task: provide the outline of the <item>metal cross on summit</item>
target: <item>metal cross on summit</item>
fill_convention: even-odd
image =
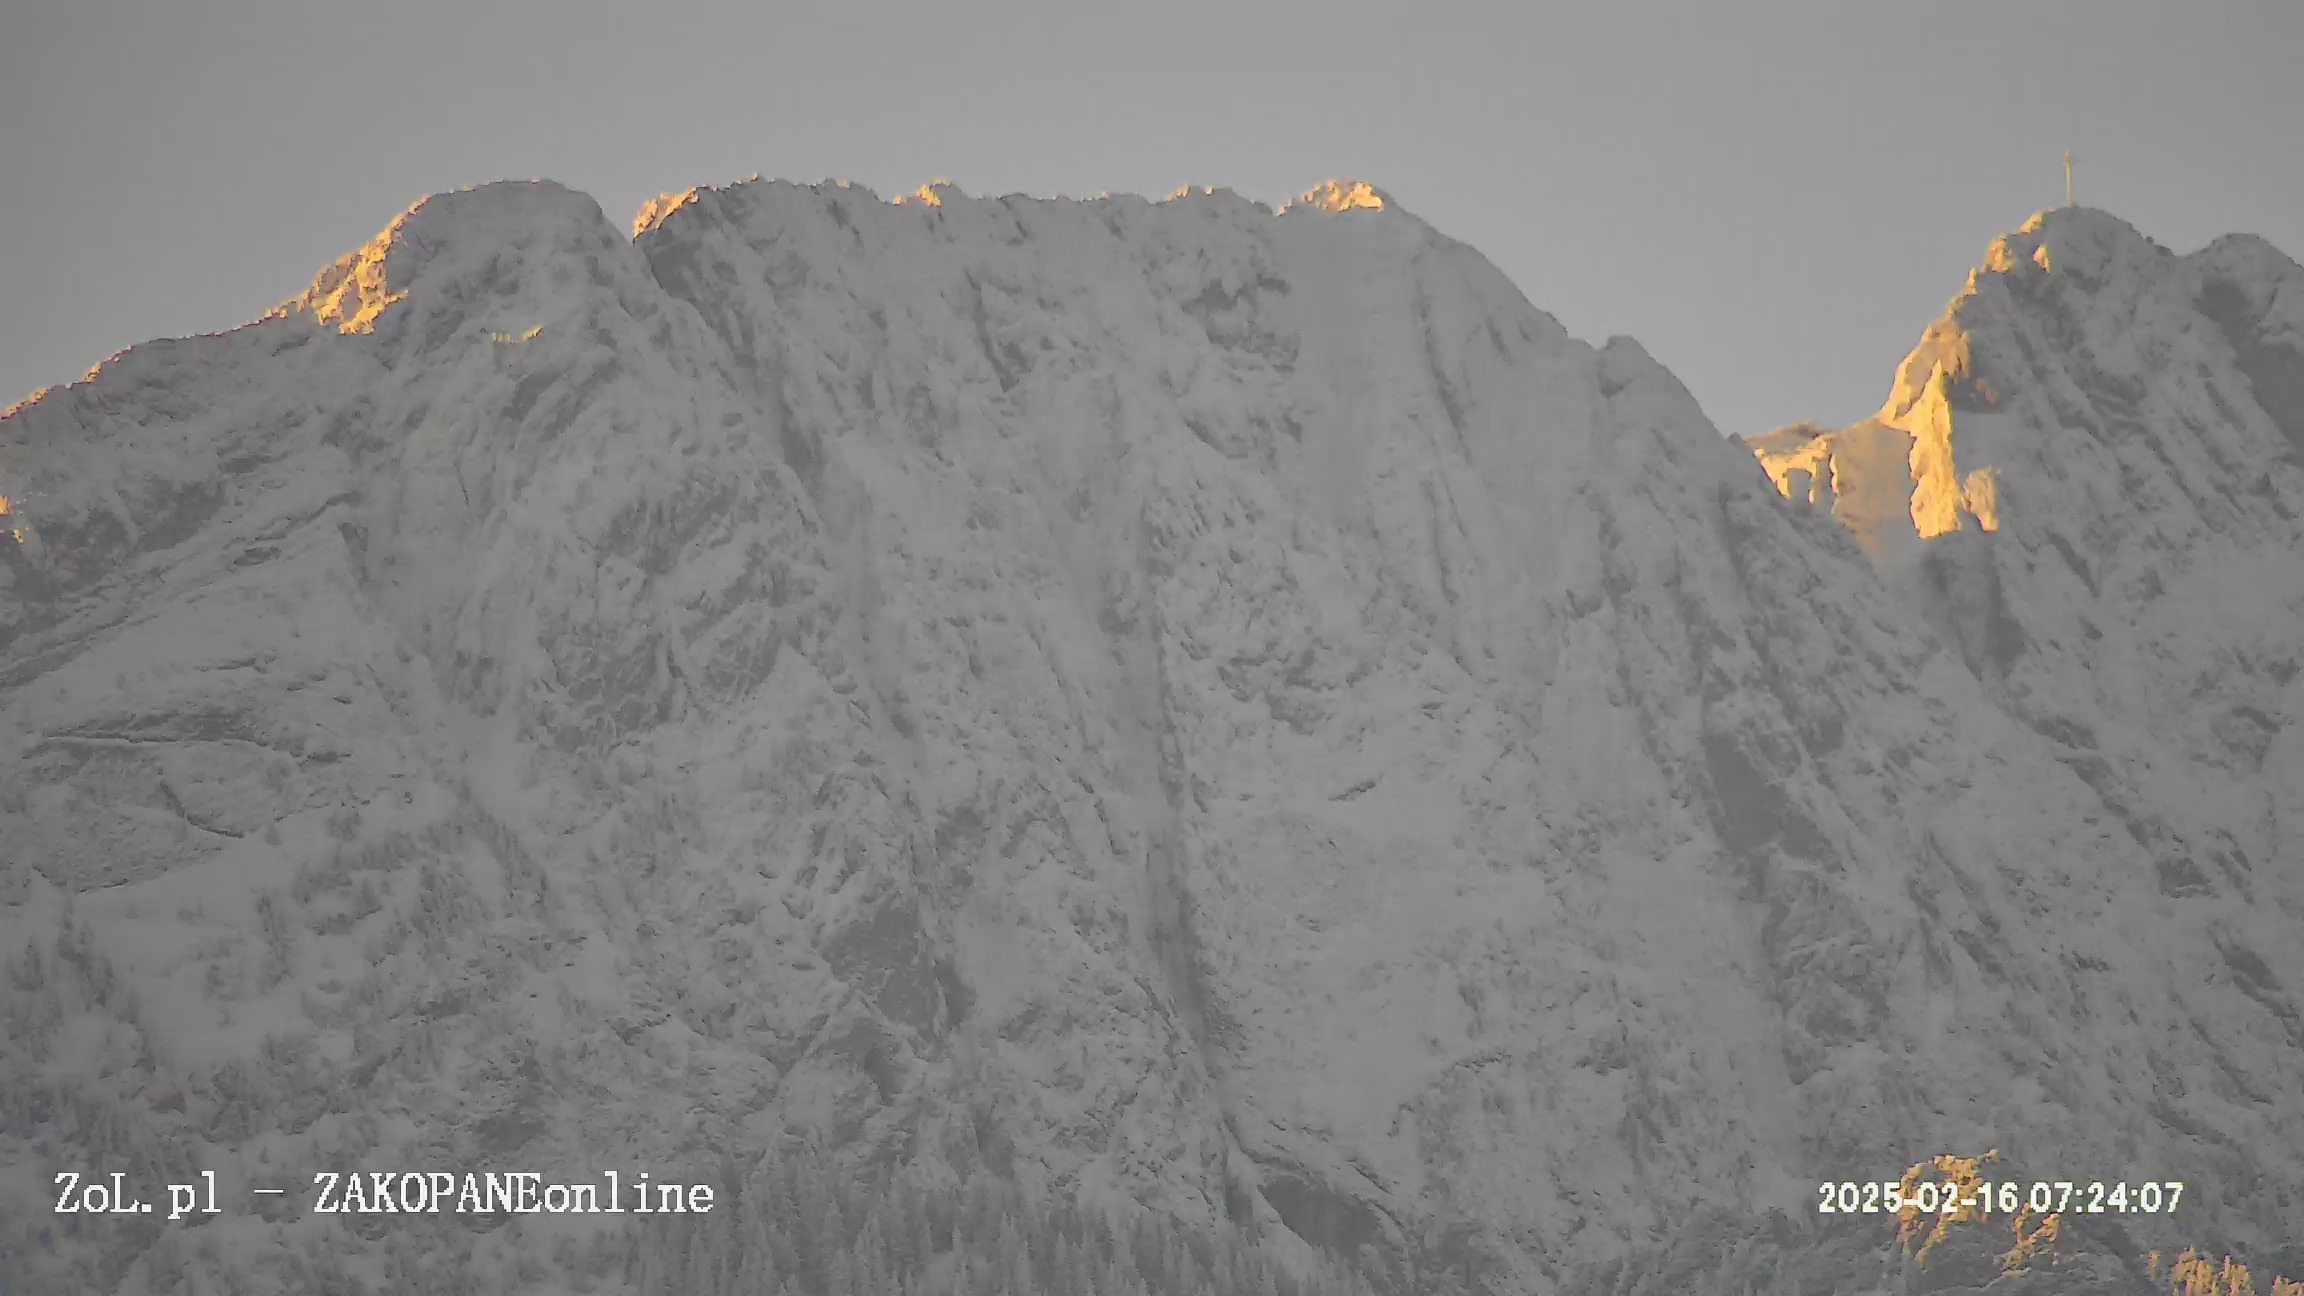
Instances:
[[[2066,200],[2067,209],[2074,206],[2073,191],[2073,154],[2068,148],[2064,154],[2064,165],[2067,195]]]

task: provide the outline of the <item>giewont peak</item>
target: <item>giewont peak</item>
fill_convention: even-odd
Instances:
[[[2173,254],[2119,217],[2100,209],[2073,207],[2038,211],[2013,233],[1995,240],[1988,248],[1979,272],[2006,274],[2028,263],[2049,274],[2074,276],[2086,282],[2101,282],[2127,271],[2147,271]]]
[[[2210,460],[2151,499],[2183,498],[2183,480],[2208,483],[2261,451],[2245,428],[2275,428],[2292,444],[2304,445],[2304,364],[2304,309],[2282,305],[2304,299],[2281,289],[2304,271],[2259,237],[2229,236],[2181,257],[2108,211],[2072,206],[2040,212],[1991,244],[1959,293],[1898,367],[1887,399],[1873,418],[1845,429],[1790,428],[1746,439],[1781,494],[1825,506],[1878,557],[1959,530],[1997,531],[2011,516],[2002,473],[2029,474],[2028,516],[2057,517],[2051,498],[2074,464],[2150,443],[2159,457],[2127,469],[2140,481],[2168,458],[2194,454],[2204,427],[2229,431],[2220,461]],[[2068,505],[2069,516],[2102,507]]]

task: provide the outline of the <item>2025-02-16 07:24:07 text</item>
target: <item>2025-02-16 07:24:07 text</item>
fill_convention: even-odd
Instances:
[[[1966,1210],[1981,1214],[2054,1213],[2103,1214],[2165,1214],[2174,1212],[2184,1193],[2183,1181],[1979,1181],[1969,1184],[1931,1178],[1912,1185],[1897,1180],[1824,1182],[1818,1185],[1818,1214],[1953,1214]]]

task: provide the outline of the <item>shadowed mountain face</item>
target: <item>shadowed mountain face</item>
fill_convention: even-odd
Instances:
[[[1327,1253],[1387,1287],[1547,1292],[1764,1239],[1791,1257],[1890,1254],[1894,1221],[1813,1235],[1816,1185],[1996,1146],[2043,1178],[2187,1180],[2185,1216],[2121,1220],[2108,1273],[2155,1246],[2273,1247],[2304,1217],[2304,968],[2294,712],[2296,495],[2289,266],[2260,245],[2217,245],[2181,335],[2249,386],[2153,352],[2216,421],[2168,428],[2132,369],[2000,370],[2115,346],[2059,275],[2109,296],[2162,263],[2110,233],[1979,275],[1996,324],[1933,337],[1870,437],[1942,442],[1936,529],[1912,524],[1913,572],[1878,573],[1829,520],[1790,504],[1635,343],[1574,341],[1483,260],[1362,185],[1332,184],[1279,214],[1221,191],[1076,203],[753,182],[652,203],[628,240],[584,197],[548,184],[502,184],[427,200],[268,319],[228,334],[137,348],[0,420],[0,482],[17,536],[0,544],[0,868],[12,1019],[0,1166],[145,1164],[245,1183],[333,1168],[675,1170],[810,1142],[858,1177],[891,1163],[1250,1231],[1286,1257]],[[385,1256],[391,1238],[282,1206],[280,1231],[217,1228],[213,1271],[255,1292],[299,1249]],[[41,1261],[108,1290],[169,1242],[156,1216],[55,1244]],[[2087,476],[2024,438],[2065,410],[2099,446]],[[546,1264],[546,1237],[464,1232],[456,1246]],[[46,1173],[0,1175],[27,1214]],[[2081,526],[2068,559],[2033,517]]]

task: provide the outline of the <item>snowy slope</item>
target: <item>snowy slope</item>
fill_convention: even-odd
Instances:
[[[666,1176],[804,1136],[855,1166],[906,1159],[1351,1257],[1383,1281],[1535,1292],[1674,1242],[1694,1206],[1736,1233],[1811,1214],[1820,1179],[1883,1178],[1939,1153],[1998,1147],[2052,1177],[2181,1178],[2186,1218],[2128,1221],[2120,1242],[2271,1247],[2304,1219],[2293,736],[2223,783],[2201,773],[2208,748],[2154,735],[2214,667],[2276,729],[2299,640],[2196,625],[2219,590],[2292,576],[2294,470],[2242,447],[2273,443],[2274,404],[2232,405],[2230,459],[2165,475],[2251,559],[2167,584],[2163,633],[2215,634],[2213,660],[2172,655],[2141,623],[2103,648],[2002,658],[2006,544],[1940,562],[1933,603],[1875,575],[1863,554],[1795,507],[1634,342],[1592,348],[1535,309],[1478,255],[1361,184],[1331,183],[1278,213],[1224,191],[1073,202],[764,182],[666,196],[627,239],[586,198],[547,183],[491,185],[414,207],[306,295],[231,334],[139,347],[0,420],[0,484],[19,537],[0,548],[0,902],[6,903],[11,1041],[0,1192],[32,1206],[52,1164],[217,1169],[229,1183],[315,1167],[647,1168]],[[243,1291],[282,1281],[271,1258],[332,1254],[382,1266],[379,1232],[269,1207],[199,1229],[202,1258]],[[59,1245],[13,1236],[92,1285],[166,1288],[179,1246],[131,1220]],[[2275,261],[2243,244],[2198,347],[2242,336],[2268,349],[2296,292],[2260,300]],[[2097,588],[2125,588],[2197,536],[2126,495]],[[2018,429],[1981,433],[1989,508],[2018,541],[2033,488]],[[1919,443],[1954,391],[1923,364],[1884,421]],[[2114,239],[2050,251],[2121,286],[2158,262]],[[2085,700],[2101,760],[2041,721],[2040,699]],[[2210,824],[2252,806],[2260,826],[2199,854]],[[488,1255],[540,1246],[511,1231],[451,1240]],[[2073,639],[2093,605],[2048,604]]]
[[[2149,853],[2173,912],[2217,929],[2254,909],[2296,914],[2304,847],[2304,699],[2295,682],[2304,649],[2304,270],[2259,239],[2233,235],[2185,257],[2168,253],[2110,214],[2076,208],[2044,213],[1988,249],[1983,265],[1903,365],[1877,418],[1845,431],[1787,430],[1752,443],[1780,490],[1830,507],[1954,643],[2008,711],[2044,736]],[[2304,1028],[2277,988],[2243,959],[2233,983],[2263,991],[2270,1029],[2298,1040]]]
[[[1879,415],[1848,429],[1790,428],[1748,440],[1781,493],[1829,511],[1873,556],[1885,577],[1964,658],[2005,712],[2035,731],[2100,800],[2102,813],[2151,858],[2163,939],[2218,950],[2227,964],[2183,995],[2233,988],[2257,1003],[2256,1035],[2291,1050],[2304,1045],[2295,965],[2256,960],[2251,951],[2304,946],[2304,685],[2304,374],[2304,268],[2254,236],[2228,236],[2191,255],[2174,255],[2107,212],[2067,208],[2043,213],[1990,247],[1966,286],[1902,365]],[[2222,1087],[2249,1094],[2267,1074],[2296,1071],[2293,1054],[2224,1057]]]

